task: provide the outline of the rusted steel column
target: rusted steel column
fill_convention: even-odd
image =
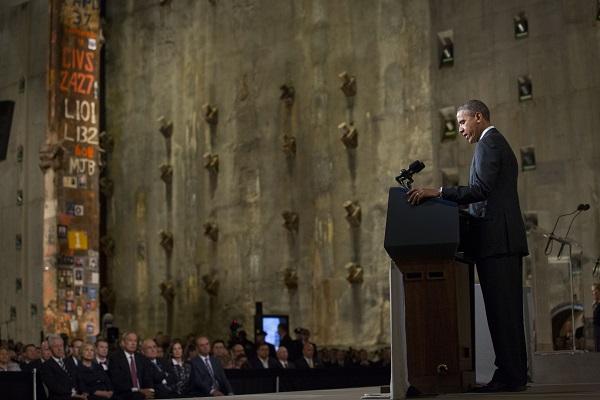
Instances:
[[[102,41],[100,18],[100,0],[50,0],[50,48],[48,70],[48,89],[49,101],[47,141],[40,153],[40,166],[44,172],[45,195],[44,216],[44,278],[43,282],[44,300],[44,321],[43,326],[45,333],[64,332],[73,337],[89,339],[99,333],[99,189],[98,180],[100,164],[99,145],[99,72]]]

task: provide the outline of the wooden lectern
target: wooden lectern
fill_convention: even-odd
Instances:
[[[407,201],[405,188],[390,188],[384,247],[393,261],[390,272],[392,358],[392,372],[391,399],[404,399],[406,387],[406,368],[408,372],[408,382],[425,392],[436,393],[463,392],[474,384],[475,374],[474,359],[474,300],[473,263],[458,250],[468,251],[471,241],[466,239],[470,220],[459,215],[457,204],[439,199],[431,199],[417,206],[410,205]],[[459,248],[461,236],[464,242]]]

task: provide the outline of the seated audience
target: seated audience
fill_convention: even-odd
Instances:
[[[4,346],[0,346],[0,372],[15,371],[20,371],[21,369],[17,363],[13,362],[10,358],[10,354],[8,348]]]
[[[236,358],[234,362],[233,369],[250,369],[250,365],[249,365],[247,356],[245,354],[241,354],[236,357]]]
[[[49,400],[82,399],[86,399],[86,396],[78,392],[76,388],[76,377],[77,371],[68,366],[64,359],[65,355],[64,342],[61,336],[57,335],[50,335],[48,338],[48,343],[51,354],[51,356],[47,361],[43,363],[40,371],[43,383],[47,389]]]
[[[41,364],[40,356],[37,349],[35,345],[31,344],[27,344],[23,349],[21,357],[20,370],[28,372],[32,372],[34,368],[39,370]]]
[[[173,393],[171,386],[174,385],[174,381],[175,377],[170,375],[166,364],[163,360],[157,357],[158,353],[158,347],[156,343],[153,339],[145,339],[142,344],[142,354],[150,361],[153,381],[153,386],[156,398],[168,398],[172,397]]]
[[[69,354],[65,360],[65,362],[68,366],[74,370],[76,369],[80,362],[80,350],[83,344],[83,340],[78,338],[74,338],[71,342]]]
[[[50,359],[52,355],[47,340],[43,340],[45,341],[42,341],[40,347],[41,357],[41,361],[42,363]]]
[[[275,358],[270,357],[269,347],[267,343],[263,343],[259,345],[258,344],[256,356],[250,358],[248,362],[252,369],[263,369],[278,368],[278,364]]]
[[[190,380],[191,384],[191,393],[197,396],[212,396],[233,395],[233,390],[220,364],[215,358],[210,356],[210,344],[208,338],[201,336],[196,341],[198,356],[191,361],[192,368]]]
[[[231,353],[232,357],[234,360],[241,355],[246,355],[244,347],[240,344],[234,344],[231,349]]]
[[[197,350],[194,339],[192,341],[187,343],[184,352],[184,361],[189,362],[197,356]]]
[[[112,385],[108,376],[103,368],[95,360],[95,352],[93,344],[87,343],[82,345],[80,350],[81,356],[80,363],[77,369],[77,379],[78,391],[87,395],[87,400],[94,400],[111,399],[113,396]]]
[[[109,363],[110,367],[108,371],[116,397],[125,400],[150,399],[154,398],[152,366],[146,357],[141,354],[137,353],[138,341],[138,337],[136,333],[132,332],[127,332],[122,336],[121,343],[121,349],[114,352],[109,358]]]
[[[268,347],[269,353],[269,357],[275,358],[276,356],[276,351],[274,345],[270,343],[266,342],[266,337],[267,333],[265,331],[261,330],[257,330],[255,337],[255,351],[257,351],[259,346],[263,345],[261,344],[266,344]]]
[[[182,396],[188,394],[190,389],[190,385],[191,365],[184,357],[183,345],[180,339],[174,339],[168,351],[168,358],[167,369],[173,378],[173,382],[172,389],[177,396]]]
[[[109,346],[108,341],[102,338],[98,338],[95,344],[95,361],[102,367],[104,371],[108,371],[108,356]]]
[[[350,366],[350,364],[347,358],[347,354],[345,350],[337,350],[335,353],[335,359],[331,362],[330,367],[337,368],[342,368]]]
[[[314,358],[315,352],[313,343],[306,342],[303,347],[303,356],[299,359],[295,361],[296,367],[298,369],[305,369],[322,368],[323,366],[318,359]]]
[[[369,359],[369,356],[367,351],[363,349],[362,348],[359,352],[357,366],[360,367],[370,367],[371,363]]]
[[[294,362],[288,361],[289,353],[286,347],[281,345],[277,351],[277,359],[278,367],[284,369],[294,369],[296,364],[292,363]]]
[[[283,346],[287,349],[289,355],[291,350],[290,350],[294,344],[293,342],[294,342],[289,335],[289,329],[288,325],[284,323],[280,323],[278,326],[277,331],[280,339],[279,344],[280,347]]]
[[[223,340],[215,340],[212,344],[212,349],[211,353],[221,364],[224,369],[230,369],[232,364],[230,355],[227,349]]]

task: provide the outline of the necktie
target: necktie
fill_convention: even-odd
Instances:
[[[220,385],[219,384],[215,377],[213,368],[212,367],[209,357],[205,357],[204,360],[206,366],[213,381],[213,388],[217,390],[219,390]]]
[[[137,371],[134,356],[130,354],[130,371],[132,383],[132,387],[139,388],[139,384],[137,375]]]
[[[286,368],[287,368],[287,362],[283,362],[283,367]]]
[[[62,359],[59,358],[58,361],[58,363],[61,368],[65,373],[69,374],[69,373]]]
[[[210,375],[213,379],[214,381],[214,372],[211,365],[210,361],[208,357],[206,357],[205,359],[204,357],[205,364],[208,370]]]

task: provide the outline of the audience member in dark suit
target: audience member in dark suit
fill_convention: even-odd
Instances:
[[[108,341],[102,338],[98,338],[95,343],[95,361],[102,367],[104,371],[108,371],[108,357],[109,345]]]
[[[470,213],[473,217],[476,233],[472,236],[476,240],[474,256],[482,291],[489,328],[496,357],[495,364],[497,368],[491,381],[478,392],[522,391],[526,389],[527,377],[527,358],[523,314],[522,257],[528,254],[528,249],[524,224],[517,191],[518,165],[516,157],[505,137],[490,123],[490,111],[484,103],[478,100],[471,100],[457,108],[457,118],[459,132],[471,144],[475,144],[468,186],[445,187],[438,189],[413,189],[408,192],[409,203],[417,204],[428,198],[437,197],[464,205],[468,204]]]
[[[280,339],[279,344],[280,347],[283,346],[288,350],[288,356],[293,345],[293,341],[290,336],[289,333],[289,329],[288,325],[284,323],[280,323],[278,326],[277,331]]]
[[[128,332],[123,335],[121,342],[122,349],[114,352],[109,358],[109,376],[111,380],[116,397],[126,400],[149,399],[154,398],[153,378],[152,373],[151,366],[147,358],[137,352],[138,340],[137,334],[133,332]]]
[[[328,366],[331,368],[343,368],[352,366],[352,363],[349,361],[347,353],[345,350],[340,349],[335,352],[335,359],[331,361],[330,365]]]
[[[81,356],[80,351],[83,344],[83,340],[76,338],[71,341],[70,349],[70,353],[65,359],[65,363],[71,370],[76,370],[80,363],[80,358]]]
[[[215,358],[210,356],[210,344],[208,338],[204,337],[198,337],[196,341],[198,356],[191,360],[191,393],[197,396],[212,396],[233,395],[233,390],[225,375],[224,371],[219,362]]]
[[[49,335],[48,342],[52,357],[42,364],[41,371],[42,381],[48,390],[49,400],[85,399],[86,396],[79,394],[76,389],[76,371],[68,368],[64,360],[64,343],[62,338],[58,335]]]
[[[176,380],[175,376],[169,373],[166,362],[165,362],[157,357],[158,349],[156,342],[152,339],[145,339],[142,344],[142,354],[150,361],[153,380],[153,385],[155,392],[156,398],[168,398],[173,397],[174,393],[173,388]]]
[[[276,350],[273,344],[266,342],[266,337],[267,333],[265,331],[261,330],[257,330],[256,334],[255,335],[255,347],[256,351],[258,351],[258,347],[263,344],[267,344],[269,352],[269,357],[275,358],[276,356]]]
[[[276,359],[270,356],[269,347],[267,343],[261,343],[257,348],[257,354],[248,361],[252,369],[267,369],[278,368],[279,366]]]
[[[244,353],[249,357],[254,356],[256,351],[255,344],[249,340],[248,340],[246,331],[241,329],[238,333],[237,339],[237,343],[241,344],[244,348]]]
[[[314,345],[311,343],[305,343],[303,350],[303,356],[299,359],[295,361],[296,367],[298,369],[305,369],[322,368],[323,366],[319,360],[315,358],[315,354]]]
[[[289,356],[287,348],[284,346],[280,346],[278,350],[277,351],[277,364],[278,368],[287,369],[294,369],[296,368],[294,363],[290,361],[288,361]]]
[[[184,359],[184,353],[182,340],[174,339],[171,343],[167,356],[167,370],[170,375],[174,377],[174,381],[173,390],[177,396],[183,396],[190,393],[190,386],[191,364]]]
[[[21,371],[31,372],[35,369],[39,370],[42,364],[37,350],[35,345],[31,344],[28,344],[24,346],[22,353],[22,362],[20,363],[20,367]]]
[[[109,399],[113,397],[112,385],[108,376],[102,367],[95,360],[95,356],[94,345],[87,343],[81,347],[81,361],[77,369],[77,383],[78,391],[87,395],[87,400],[96,400]]]

